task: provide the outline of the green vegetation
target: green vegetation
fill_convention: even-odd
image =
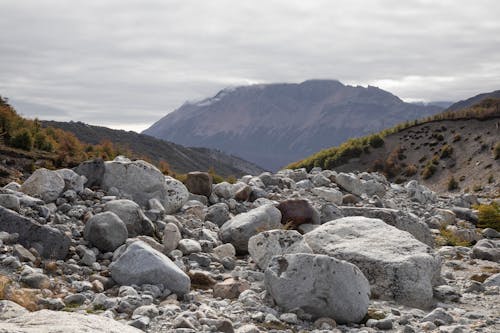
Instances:
[[[455,234],[452,230],[448,229],[446,225],[445,225],[440,228],[440,234],[444,241],[444,242],[445,243],[440,245],[447,246],[471,246],[471,243]]]
[[[452,111],[443,112],[433,116],[418,120],[408,121],[399,125],[365,137],[351,139],[338,146],[325,149],[302,160],[289,164],[286,168],[305,168],[310,171],[313,167],[321,167],[325,169],[330,169],[341,165],[347,162],[351,158],[359,157],[364,153],[370,152],[370,148],[378,148],[384,145],[384,138],[389,135],[419,125],[431,122],[445,120],[472,119],[486,119],[500,116],[500,99],[485,99],[485,100],[470,108],[457,111]],[[500,158],[500,143],[495,146],[494,153],[495,158]],[[444,141],[444,136],[440,133],[433,135],[437,141]],[[453,142],[461,140],[460,134],[453,137]],[[376,163],[374,161],[374,169]]]
[[[483,228],[492,228],[500,232],[500,205],[494,202],[488,205],[483,204],[475,207],[478,211],[478,216],[479,220],[478,223],[478,227]]]
[[[437,156],[436,156],[432,158],[434,159],[428,161],[425,166],[422,172],[422,175],[423,179],[427,179],[433,176],[437,169],[437,166],[439,163]]]
[[[441,159],[443,159],[447,158],[451,156],[453,152],[453,147],[447,144],[441,148],[440,155]]]

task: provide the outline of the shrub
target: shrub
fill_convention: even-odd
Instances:
[[[10,145],[15,148],[17,148],[29,151],[33,148],[33,138],[31,134],[27,129],[23,129],[13,136],[10,141]]]
[[[447,144],[442,147],[440,152],[440,156],[442,159],[447,158],[451,156],[453,152],[453,147]]]
[[[413,164],[410,164],[412,165],[409,165],[405,168],[404,173],[405,176],[410,177],[416,174],[418,170],[417,171],[417,167]]]
[[[488,205],[483,204],[476,207],[478,211],[478,227],[483,228],[492,228],[500,232],[500,205],[496,203],[493,203]]]
[[[54,147],[55,145],[54,141],[49,138],[45,133],[41,132],[37,132],[34,137],[34,143],[33,145],[35,149],[37,149],[45,151],[50,152],[54,151]]]
[[[383,139],[380,135],[376,134],[371,136],[370,136],[368,140],[369,145],[373,147],[373,148],[377,148],[382,146],[384,145],[384,141]]]
[[[453,176],[451,176],[448,181],[448,183],[447,185],[448,191],[452,191],[458,189],[458,183]]]
[[[482,186],[479,184],[475,184],[473,187],[473,191],[476,192],[478,192],[482,190]]]
[[[447,228],[446,224],[440,228],[440,233],[445,243],[442,245],[453,246],[470,246],[471,244],[470,242],[464,239],[463,239],[457,235],[451,230],[447,229]]]
[[[432,160],[428,162],[424,168],[422,175],[423,179],[427,179],[431,177],[436,172],[437,168],[435,164],[434,165],[433,160]]]
[[[493,157],[495,160],[500,158],[500,142],[497,142],[494,147],[493,152]]]

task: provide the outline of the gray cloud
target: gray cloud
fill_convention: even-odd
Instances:
[[[0,3],[2,14],[0,44],[0,94],[11,98],[21,113],[34,117],[82,121],[116,127],[142,129],[188,100],[197,99],[215,94],[222,87],[259,82],[297,82],[312,78],[335,78],[350,84],[375,85],[388,90],[405,99],[416,100],[456,100],[500,88],[500,22],[497,17],[500,7],[499,1],[405,1],[387,0],[373,1],[283,0],[237,1],[223,0],[203,1],[185,0],[153,1],[135,0],[81,1],[33,0],[29,1],[5,0]]]

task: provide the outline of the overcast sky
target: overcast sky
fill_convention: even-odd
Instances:
[[[22,115],[44,119],[72,120],[125,129],[142,130],[187,100],[195,100],[213,95],[220,89],[229,86],[255,83],[298,82],[312,78],[330,78],[354,85],[375,85],[387,90],[406,100],[460,100],[479,93],[500,89],[500,1],[362,0],[261,0],[236,1],[232,0],[157,0],[87,0],[83,1],[27,0],[0,0],[0,95],[9,97]]]

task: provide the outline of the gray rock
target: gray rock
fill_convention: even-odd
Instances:
[[[329,179],[320,173],[314,175],[311,180],[315,187],[318,187],[329,186],[331,183],[330,179]]]
[[[468,208],[458,207],[452,207],[452,212],[459,218],[470,222],[474,224],[478,224],[478,218],[477,211]]]
[[[63,179],[65,183],[65,186],[64,190],[72,190],[78,193],[82,192],[84,188],[85,183],[87,182],[87,178],[84,176],[82,176],[70,169],[58,169],[60,170],[56,170],[56,171]]]
[[[12,194],[0,194],[0,206],[9,209],[19,212],[20,208],[20,201],[18,197]]]
[[[35,196],[40,198],[46,202],[51,202],[56,200],[63,191],[65,187],[65,183],[63,178],[55,171],[51,171],[44,168],[42,168],[34,171],[32,175],[23,183],[20,190],[22,192],[31,196]]]
[[[436,194],[424,185],[420,185],[416,180],[410,180],[405,186],[409,197],[413,200],[419,202],[423,204],[428,203],[434,203],[437,198]]]
[[[28,274],[21,277],[20,281],[26,285],[31,288],[38,289],[45,289],[49,287],[50,285],[50,279],[46,275],[39,273],[30,273],[32,274]]]
[[[343,195],[341,191],[331,188],[322,187],[312,188],[312,192],[318,196],[336,205],[340,205],[342,203],[342,199]]]
[[[215,184],[213,187],[213,193],[215,193],[218,197],[226,199],[229,199],[234,197],[234,190],[233,185],[227,182],[220,182],[222,183]]]
[[[461,295],[457,289],[451,286],[446,285],[442,285],[434,288],[434,295],[437,299],[442,301],[457,302],[461,299]]]
[[[29,218],[22,216],[11,210],[0,207],[0,231],[4,231],[11,234],[16,233],[19,235],[18,242],[26,248],[35,248],[43,258],[60,259],[64,259],[68,252],[71,240],[70,238],[57,229],[45,225],[41,225]]]
[[[182,251],[183,255],[188,255],[192,253],[197,253],[202,251],[201,246],[199,242],[193,239],[183,239],[179,241],[178,248]]]
[[[7,320],[7,319],[16,318],[28,313],[30,312],[23,307],[14,302],[7,300],[0,300],[0,321]]]
[[[124,197],[130,198],[141,206],[146,206],[150,198],[157,198],[161,202],[165,209],[167,214],[173,213],[181,208],[184,203],[188,200],[189,193],[185,186],[180,182],[170,177],[166,177],[154,166],[142,160],[131,161],[122,157],[118,157],[113,161],[105,162],[105,170],[102,184],[105,190],[116,188],[120,193]]]
[[[450,324],[454,322],[453,317],[449,314],[442,308],[436,308],[431,312],[423,318],[422,317],[421,322],[431,322],[439,326],[443,324]]]
[[[154,227],[152,223],[144,214],[142,210],[138,204],[130,200],[124,199],[118,200],[113,200],[106,203],[104,207],[104,211],[109,211],[114,213],[124,222],[128,232],[128,237],[134,237],[140,235],[145,235],[152,236],[154,232]]]
[[[495,273],[497,274],[492,275],[486,279],[483,283],[483,286],[486,287],[492,287],[497,286],[495,287],[500,287],[500,273]]]
[[[205,221],[210,221],[216,224],[220,227],[221,226],[227,221],[229,220],[231,216],[230,215],[228,206],[224,203],[217,203],[207,208],[207,211],[205,217]]]
[[[229,243],[228,243],[217,246],[213,250],[213,254],[221,259],[227,257],[233,258],[236,254],[236,251],[233,245]]]
[[[85,225],[84,234],[84,238],[100,250],[104,252],[108,252],[113,251],[121,245],[125,243],[128,233],[125,223],[113,212],[105,212],[94,215],[90,218]]]
[[[80,175],[85,176],[87,180],[84,185],[87,187],[101,186],[103,180],[105,169],[104,160],[100,158],[96,158],[98,159],[89,160],[82,163],[73,169],[76,173]]]
[[[261,269],[265,270],[268,266],[269,262],[273,256],[296,253],[313,253],[312,249],[307,244],[304,240],[301,234],[294,230],[271,230],[263,232],[251,237],[248,243],[248,251],[252,258]]]
[[[33,264],[36,260],[36,257],[29,251],[23,246],[20,244],[14,244],[13,249],[13,254],[18,257],[21,262],[33,262]]]
[[[151,284],[153,285],[162,284],[168,289],[180,295],[189,292],[190,286],[190,278],[167,257],[163,254],[141,241],[137,241],[128,245],[125,251],[110,266],[112,278],[118,283],[122,285],[136,285]]]
[[[482,239],[475,244],[472,250],[471,258],[474,258],[492,261],[496,262],[500,262],[500,239]]]
[[[11,182],[9,183],[2,188],[5,189],[14,191],[19,192],[20,190],[21,185],[15,182]]]
[[[500,238],[500,232],[496,231],[495,229],[489,228],[485,228],[482,232],[482,233],[485,238],[489,238],[491,239],[496,238]]]
[[[321,224],[344,217],[342,210],[337,206],[333,204],[326,204],[321,207],[320,212],[320,220]]]
[[[9,319],[0,323],[0,332],[25,333],[41,333],[70,332],[101,333],[105,329],[105,333],[141,333],[142,331],[109,318],[102,316],[60,311],[42,310],[39,311],[27,313],[18,317]]]
[[[208,197],[210,196],[212,189],[212,177],[209,173],[203,172],[188,172],[186,179],[185,184],[190,193],[201,195]]]
[[[278,305],[286,310],[300,308],[316,318],[323,317],[330,317],[341,323],[360,322],[366,314],[368,309],[370,289],[368,281],[360,270],[355,266],[347,262],[323,255],[305,254],[287,254],[273,257],[265,273],[265,283],[266,289]]]
[[[236,216],[222,225],[219,233],[220,237],[223,242],[233,244],[238,252],[245,253],[248,251],[248,240],[254,235],[260,232],[268,230],[277,229],[281,227],[281,212],[275,207],[273,205],[267,204],[254,209],[246,213],[243,213]]]
[[[167,223],[164,229],[163,238],[164,253],[167,254],[176,249],[182,237],[180,232],[179,229],[175,223],[170,222],[168,223]]]
[[[353,174],[339,173],[336,177],[335,182],[341,187],[348,192],[349,192],[358,196],[361,196],[364,192],[363,184],[361,180]]]
[[[418,240],[432,247],[434,243],[434,238],[427,224],[419,220],[416,216],[412,216],[401,211],[386,208],[366,207],[358,207],[345,206],[340,207],[344,216],[361,216],[380,219],[386,223],[399,229],[410,233]]]
[[[440,280],[440,260],[429,247],[415,239],[411,234],[400,230],[385,223],[381,220],[362,217],[345,217],[325,224],[304,235],[305,240],[315,253],[324,254],[353,263],[363,271],[369,280],[373,297],[384,299],[393,299],[403,304],[419,307],[427,307],[432,304],[433,286]]]

